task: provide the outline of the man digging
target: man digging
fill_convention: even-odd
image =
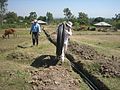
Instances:
[[[69,22],[64,22],[58,26],[57,33],[57,40],[56,51],[56,55],[58,60],[61,60],[62,64],[64,61],[64,57],[68,47],[68,41],[71,35],[72,35],[72,31],[71,31],[73,23],[72,25],[72,22],[68,21]]]

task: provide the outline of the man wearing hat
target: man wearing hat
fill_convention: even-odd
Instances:
[[[58,52],[59,56],[56,57],[61,58],[63,63],[64,62],[64,56],[65,56],[65,53],[67,51],[67,48],[68,48],[68,39],[70,38],[71,35],[72,35],[72,31],[71,30],[72,29],[72,26],[73,25],[72,22],[69,21],[68,22],[65,22],[61,24],[58,26],[58,29],[57,29],[57,46],[58,46],[57,48],[60,50],[57,50],[57,52]],[[62,30],[62,32],[61,35],[58,34]],[[59,46],[61,46],[63,48],[59,49]],[[62,45],[58,45],[60,44],[63,43]],[[60,51],[62,52],[59,54]],[[61,41],[58,41],[58,40],[61,40]],[[58,35],[60,36],[58,37]],[[59,38],[61,38],[59,39]],[[63,49],[61,50],[61,49]],[[62,28],[61,28],[62,27]]]
[[[35,42],[37,46],[38,44],[38,38],[40,31],[41,33],[41,28],[36,19],[35,19],[33,23],[32,24],[30,32],[30,35],[32,32],[32,42],[34,46],[35,44]]]

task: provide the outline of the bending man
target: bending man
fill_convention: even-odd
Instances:
[[[62,59],[62,62],[64,62],[64,59],[65,53],[67,50],[68,46],[68,42],[69,38],[72,34],[72,30],[71,32],[72,26],[72,22],[68,21],[68,22],[63,23],[58,26],[57,33],[57,48],[56,52],[57,56],[58,59]]]

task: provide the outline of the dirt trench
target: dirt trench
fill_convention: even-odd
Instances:
[[[91,80],[89,78],[91,78],[91,77],[86,77],[86,74],[85,74],[86,72],[85,73],[83,72],[83,66],[82,69],[81,69],[80,65],[77,64],[77,63],[73,63],[76,62],[76,60],[79,60],[79,59],[74,59],[73,56],[71,54],[69,54],[69,52],[70,50],[67,51],[66,56],[68,58],[68,60],[70,60],[71,64],[75,64],[72,66],[73,69],[76,72],[76,69],[79,75],[85,80],[86,83],[86,78],[87,78],[87,80],[88,82],[86,84],[88,84],[89,87],[92,89],[94,89],[94,90],[100,90],[103,89],[103,90],[109,90],[108,87],[104,85],[103,83],[97,80],[96,81],[93,81],[93,79]],[[55,38],[52,37],[44,30],[44,32],[50,42],[53,43],[55,46],[58,46],[56,45],[56,41]],[[97,82],[100,82],[100,84],[97,84],[97,87],[95,83],[97,81]],[[69,45],[69,47],[72,46],[72,44]],[[88,72],[87,74],[91,75]],[[99,86],[101,84],[102,87]],[[82,76],[85,76],[85,77],[82,77]],[[94,82],[93,84],[92,82]],[[81,72],[79,73],[79,72]],[[81,76],[81,75],[83,75]],[[91,81],[89,82],[89,81]],[[77,49],[76,49],[77,50]],[[72,58],[71,57],[72,57]],[[78,67],[79,66],[79,67]],[[87,70],[86,70],[87,71]],[[87,75],[88,76],[88,75]],[[91,82],[91,83],[90,83]]]
[[[78,58],[74,61],[77,62],[81,62],[81,60],[88,60],[92,61],[91,60],[95,62],[99,65],[100,69],[99,67],[99,73],[100,73],[105,77],[120,77],[120,68],[119,70],[120,66],[120,57],[117,57],[113,55],[110,57],[109,55],[109,57],[103,54],[97,52],[93,47],[83,44],[79,44],[76,42],[72,42],[70,41],[68,48],[68,54],[69,52],[71,53]],[[55,45],[56,47],[56,40],[54,35],[49,35],[49,32],[45,31],[44,31],[49,41]]]
[[[119,70],[120,66],[120,57],[115,57],[113,54],[110,58],[110,55],[109,57],[103,54],[98,53],[94,48],[86,45],[80,45],[75,42],[71,42],[69,46],[69,50],[71,50],[68,52],[72,52],[78,59],[76,60],[80,61],[81,59],[84,60],[92,60],[100,65],[100,67],[99,71],[103,76],[108,77],[120,77],[120,68]]]

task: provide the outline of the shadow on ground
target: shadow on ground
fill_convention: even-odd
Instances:
[[[55,66],[58,62],[57,58],[56,60],[55,57],[56,56],[48,55],[43,55],[41,56],[36,58],[34,62],[32,62],[31,66],[36,67],[36,68],[43,67],[48,68],[50,66]]]

